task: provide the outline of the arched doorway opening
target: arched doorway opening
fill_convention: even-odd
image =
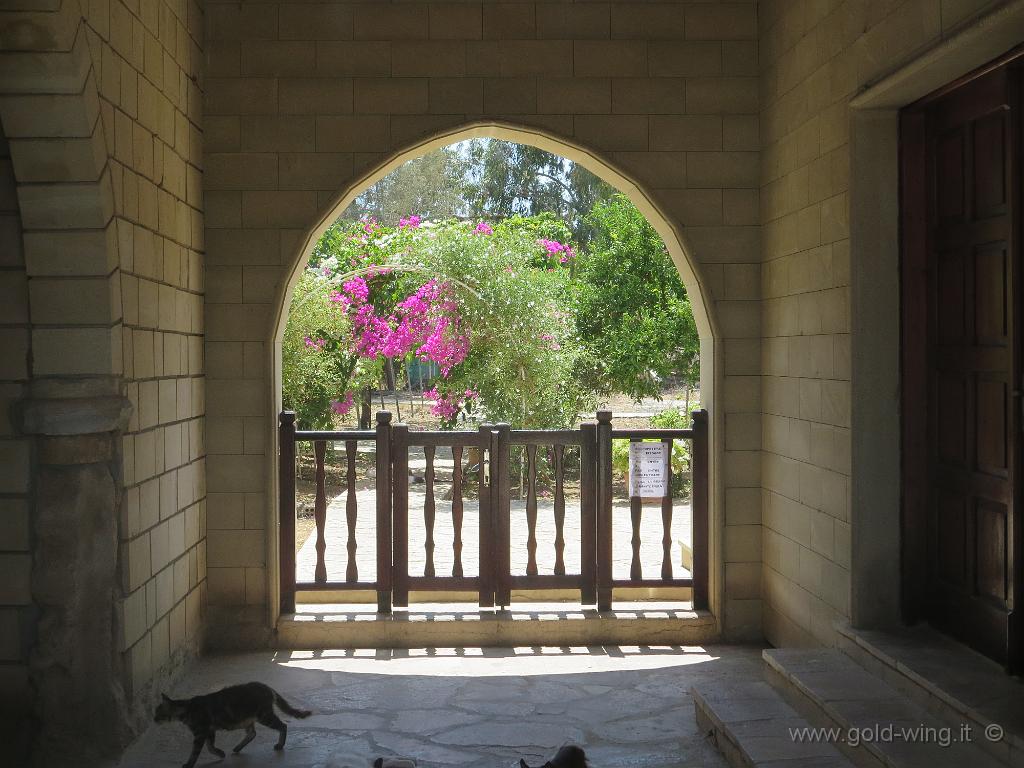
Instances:
[[[711,424],[715,423],[716,412],[714,408],[716,385],[714,326],[709,292],[688,254],[682,232],[659,208],[654,199],[626,174],[592,152],[535,130],[489,122],[475,124],[441,134],[400,151],[353,182],[329,206],[315,226],[311,227],[294,255],[288,277],[277,299],[277,313],[273,326],[270,380],[275,413],[280,411],[282,403],[282,343],[288,318],[288,309],[294,291],[314,246],[342,212],[370,187],[406,163],[434,150],[468,140],[482,138],[495,139],[538,148],[572,161],[606,182],[628,198],[660,236],[686,288],[700,340],[700,386],[702,406],[711,413]],[[716,557],[719,505],[714,502],[717,496],[718,452],[712,439],[708,471],[712,509],[708,536],[711,555],[711,608],[719,616],[720,558]],[[275,591],[280,567],[275,536],[268,541],[268,560],[271,564],[270,575],[271,615],[276,620],[279,603]],[[279,516],[274,514],[270,522],[273,527],[277,525]],[[270,438],[276,448],[276,430]]]

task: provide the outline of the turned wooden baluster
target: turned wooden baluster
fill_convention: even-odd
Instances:
[[[528,527],[528,537],[527,544],[528,556],[527,575],[538,575],[536,556],[537,543],[536,534],[537,511],[536,474],[536,458],[537,446],[532,444],[527,446],[528,467],[527,476],[528,489],[526,510]]]
[[[326,442],[318,439],[314,444],[315,468],[315,490],[314,513],[317,536],[315,547],[316,552],[315,583],[325,583],[327,579],[325,560],[326,541],[325,536],[326,508],[325,479],[325,462]]]
[[[554,501],[555,540],[555,559],[554,574],[559,575],[565,575],[564,555],[565,545],[564,533],[565,505],[563,478],[564,458],[564,446],[555,444],[554,449],[554,470],[556,481]]]
[[[452,503],[453,541],[453,568],[452,573],[453,577],[463,577],[462,555],[463,545],[462,538],[463,516],[464,512],[463,508],[462,487],[463,482],[461,461],[462,457],[462,446],[452,446],[453,466]]]
[[[425,480],[426,485],[424,502],[425,544],[425,552],[426,558],[424,570],[424,576],[431,577],[435,576],[434,557],[434,551],[435,547],[434,538],[435,510],[434,487],[434,464],[435,448],[427,445],[424,450],[426,459]]]
[[[357,442],[349,439],[346,443],[347,474],[346,481],[347,494],[346,505],[346,517],[348,533],[347,542],[347,552],[348,556],[346,572],[346,582],[358,582],[358,571],[356,559],[357,542],[356,537],[357,513],[356,469],[357,447]]]
[[[661,572],[661,579],[666,580],[672,579],[673,573],[671,558],[672,540],[671,531],[673,512],[672,485],[671,460],[673,444],[672,438],[663,440],[667,447],[666,454],[666,493],[662,500],[662,513],[663,535],[662,541],[663,549],[663,558]]]
[[[642,500],[640,496],[636,496],[630,495],[630,505],[632,532],[632,537],[631,541],[632,549],[632,557],[630,573],[630,578],[636,580],[642,579],[642,566],[640,556],[640,551],[641,541],[640,530],[642,511]],[[639,442],[635,440],[631,442]]]

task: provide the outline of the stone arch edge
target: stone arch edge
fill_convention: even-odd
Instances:
[[[716,364],[724,355],[711,291],[682,227],[662,209],[653,196],[625,170],[596,151],[570,139],[559,137],[537,128],[494,120],[477,120],[454,126],[389,151],[387,158],[346,182],[344,187],[323,210],[291,256],[274,300],[275,311],[268,336],[268,402],[272,416],[268,421],[266,470],[270,479],[266,515],[267,625],[273,632],[280,615],[279,595],[277,449],[276,415],[281,408],[281,343],[287,317],[288,299],[315,242],[348,205],[368,187],[409,160],[452,143],[473,138],[492,138],[529,144],[575,161],[629,197],[663,238],[690,296],[699,298],[691,302],[700,337],[702,405],[710,411],[710,509],[709,514],[710,600],[716,636],[723,633],[725,608],[722,533],[724,529],[724,408],[718,407],[717,396],[724,391],[723,366]]]

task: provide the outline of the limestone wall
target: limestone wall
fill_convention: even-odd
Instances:
[[[0,115],[7,138],[0,160],[0,323],[3,417],[0,447],[0,690],[35,719],[45,749],[39,759],[65,764],[68,749],[83,766],[115,751],[147,713],[154,685],[162,684],[201,639],[205,578],[202,302],[201,80],[203,17],[199,1],[123,0],[8,3],[0,17]],[[32,695],[22,696],[27,667]]]
[[[30,501],[29,442],[18,435],[10,415],[10,405],[24,397],[28,375],[28,310],[26,276],[15,181],[6,138],[0,130],[0,347],[4,352],[0,359],[0,463],[12,469],[0,474],[0,622],[0,710],[6,719],[14,720],[13,728],[0,730],[6,740],[15,740],[14,753],[19,752],[17,733],[22,727],[23,700],[28,696],[28,654],[35,623],[31,604]]]
[[[270,441],[275,414],[270,375],[274,316],[306,235],[354,179],[402,148],[448,129],[487,119],[538,129],[549,136],[590,151],[633,178],[681,231],[708,297],[718,345],[714,427],[721,453],[719,510],[724,525],[716,542],[716,586],[725,585],[724,617],[730,633],[760,634],[760,288],[756,9],[754,2],[478,3],[340,3],[210,2],[206,5],[207,59],[204,130],[207,269],[206,309],[209,589],[211,613],[228,643],[240,621],[267,626],[268,553],[273,545]]]
[[[766,637],[776,645],[831,643],[834,620],[850,617],[851,570],[851,392],[850,273],[858,268],[858,255],[850,250],[850,99],[865,87],[893,71],[1000,3],[981,0],[853,0],[812,3],[766,0],[759,5],[761,61],[761,191],[763,320],[763,434],[764,624]],[[899,515],[897,503],[891,510],[872,513]],[[863,530],[864,537],[881,534]]]
[[[203,11],[199,0],[113,0],[89,6],[90,54],[99,73],[100,114],[107,139],[119,256],[124,378],[133,411],[122,445],[124,493],[120,529],[123,590],[123,647],[128,653],[133,689],[147,684],[180,648],[198,642],[202,624],[206,551],[205,532],[203,311],[202,119]]]

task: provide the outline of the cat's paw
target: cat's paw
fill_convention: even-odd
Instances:
[[[273,748],[274,750],[279,751],[283,750],[285,745],[281,744],[275,744]]]

